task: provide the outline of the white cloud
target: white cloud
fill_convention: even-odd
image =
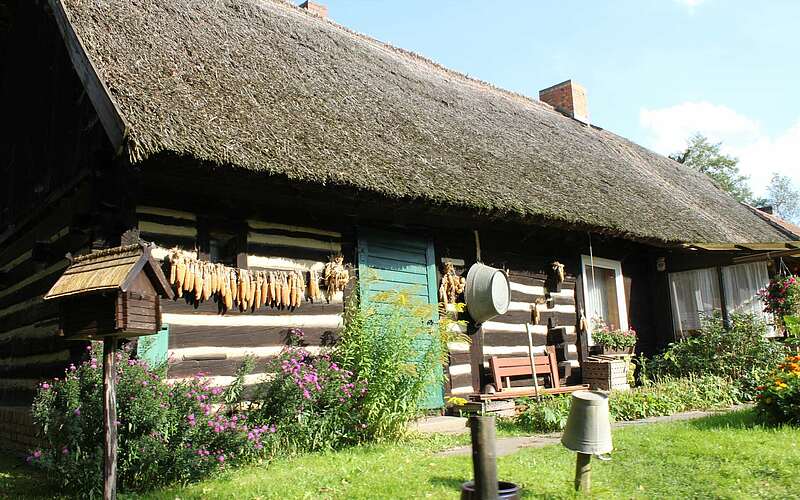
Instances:
[[[679,150],[685,146],[687,138],[697,131],[715,142],[722,142],[722,152],[738,157],[741,171],[750,177],[751,186],[756,194],[762,194],[773,171],[791,176],[800,187],[800,118],[788,129],[776,135],[766,134],[759,122],[741,114],[728,107],[702,101],[698,102],[686,102],[669,107],[651,110],[644,108],[640,110],[640,124],[649,134],[648,143],[651,148],[665,155]]]
[[[705,2],[707,0],[673,0],[674,2],[682,5],[688,9],[690,14],[694,13],[694,9],[700,5],[700,4]]]
[[[684,5],[690,9],[694,9],[693,8],[698,6],[703,3],[704,3],[705,0],[673,0],[677,3]]]

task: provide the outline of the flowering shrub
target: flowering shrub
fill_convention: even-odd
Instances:
[[[252,417],[258,421],[278,425],[280,441],[290,449],[301,450],[333,449],[364,441],[392,439],[404,433],[408,422],[418,414],[420,403],[429,387],[443,377],[440,363],[447,332],[428,323],[435,311],[431,306],[414,303],[407,294],[387,292],[378,297],[380,308],[361,306],[356,293],[346,306],[344,328],[339,332],[337,341],[330,350],[315,354],[304,346],[302,330],[292,330],[288,345],[276,359],[268,364],[266,371],[273,374],[260,384],[253,399]]]
[[[794,275],[787,276],[777,276],[770,281],[767,287],[759,291],[759,295],[764,304],[764,311],[773,314],[779,327],[783,326],[783,317],[797,313],[800,302],[800,280]]]
[[[635,330],[610,330],[607,326],[603,325],[603,327],[592,332],[592,339],[598,344],[610,350],[627,350],[635,346],[637,338]]]
[[[250,413],[253,420],[277,426],[286,431],[280,433],[280,439],[293,450],[314,450],[324,448],[334,448],[359,441],[364,428],[358,408],[368,390],[366,381],[357,380],[351,371],[343,369],[337,362],[333,361],[330,353],[312,355],[302,344],[303,331],[293,330],[290,334],[290,345],[283,349],[279,356],[267,364],[266,372],[274,375],[260,383],[253,398],[254,404]]]
[[[653,357],[647,364],[647,371],[655,378],[666,376],[682,377],[689,374],[696,375],[716,375],[726,378],[740,388],[742,398],[749,400],[756,395],[755,387],[762,384],[776,363],[785,357],[789,351],[783,344],[765,338],[766,326],[763,321],[751,314],[731,314],[729,329],[725,328],[719,312],[712,316],[703,319],[699,334],[673,343],[661,354]]]
[[[787,357],[775,370],[764,385],[758,387],[757,406],[759,413],[772,423],[783,423],[800,424],[800,355]]]
[[[275,428],[267,426],[253,427],[243,415],[225,412],[225,407],[215,410],[224,396],[222,389],[209,387],[208,382],[199,374],[191,380],[169,385],[143,361],[131,359],[127,351],[117,352],[118,481],[122,490],[138,490],[178,481],[185,481],[205,476],[230,464],[251,460],[264,455]],[[99,348],[90,346],[87,351],[87,360],[77,366],[69,366],[63,378],[41,382],[32,409],[34,420],[40,427],[44,445],[42,449],[33,450],[29,457],[30,462],[50,472],[64,490],[78,492],[88,496],[102,492],[103,441],[102,366],[98,364]]]

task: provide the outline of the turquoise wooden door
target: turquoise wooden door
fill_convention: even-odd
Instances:
[[[358,244],[358,257],[361,300],[369,301],[382,292],[391,291],[403,291],[421,302],[436,306],[438,302],[438,292],[434,249],[432,240],[397,233],[366,230],[360,232]],[[443,398],[444,390],[440,371],[436,382],[430,385],[420,406],[427,409],[441,408],[444,404]],[[430,339],[421,337],[418,341],[421,350],[430,347]],[[438,312],[434,306],[430,320],[433,324],[438,322]]]
[[[168,356],[169,334],[169,324],[162,324],[161,328],[157,334],[138,337],[137,344],[137,357],[146,361],[151,368],[160,368],[167,360]]]

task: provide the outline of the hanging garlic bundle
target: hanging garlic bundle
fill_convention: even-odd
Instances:
[[[339,254],[330,257],[330,261],[325,265],[324,272],[324,277],[328,302],[339,292],[344,290],[349,280],[349,273],[343,264],[343,255]]]
[[[443,273],[439,290],[439,298],[445,305],[455,303],[458,297],[464,290],[466,281],[465,278],[456,275],[453,264],[449,262],[444,264]]]

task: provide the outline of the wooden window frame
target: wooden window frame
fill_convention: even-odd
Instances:
[[[629,327],[627,305],[625,294],[624,279],[621,266],[621,261],[584,255],[581,255],[581,271],[583,278],[583,284],[582,288],[585,314],[589,325],[587,339],[589,345],[594,345],[591,329],[591,313],[594,311],[589,311],[590,304],[589,295],[591,272],[586,269],[591,266],[611,270],[615,272],[616,299],[619,318],[619,328],[626,331]]]

